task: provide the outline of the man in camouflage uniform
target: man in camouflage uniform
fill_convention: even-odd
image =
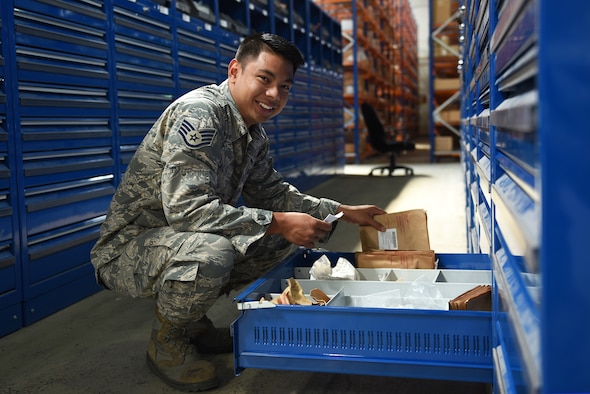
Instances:
[[[332,226],[322,220],[325,216],[343,211],[343,220],[384,230],[372,217],[386,212],[375,206],[348,206],[329,199],[317,198],[301,193],[287,182],[273,169],[268,139],[261,124],[280,113],[286,103],[296,69],[305,62],[297,48],[280,37],[267,33],[251,35],[244,40],[228,67],[228,79],[219,85],[210,85],[192,91],[179,98],[166,109],[150,130],[137,150],[111,203],[98,240],[90,255],[99,283],[108,288],[136,297],[156,297],[156,318],[148,346],[147,363],[167,384],[182,390],[199,391],[217,387],[218,381],[213,364],[199,357],[199,353],[232,351],[229,329],[216,329],[205,315],[220,294],[252,281],[289,255],[299,246],[311,247],[331,234]],[[237,206],[240,195],[247,206]]]

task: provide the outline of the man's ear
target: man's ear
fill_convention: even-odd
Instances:
[[[238,61],[234,57],[230,62],[228,66],[228,79],[235,79],[239,71],[240,65]]]

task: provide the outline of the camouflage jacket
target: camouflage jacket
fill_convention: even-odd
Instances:
[[[301,193],[293,186],[285,182],[280,174],[275,171],[269,151],[269,141],[263,127],[259,125],[247,128],[231,96],[227,81],[219,85],[211,85],[196,89],[179,98],[165,110],[149,131],[135,153],[112,200],[100,232],[100,236],[91,253],[92,262],[97,269],[118,257],[126,243],[148,228],[171,226],[179,232],[202,232],[220,234],[230,239],[237,251],[245,255],[249,246],[262,237],[271,223],[273,211],[291,211],[306,212],[321,219],[329,213],[335,213],[339,203],[328,199],[320,199]],[[241,195],[246,206],[237,206]]]

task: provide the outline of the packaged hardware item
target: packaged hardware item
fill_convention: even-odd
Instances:
[[[435,259],[435,252],[432,250],[413,250],[409,251],[403,250],[373,250],[364,252],[356,252],[355,255],[356,266],[359,268],[397,268],[420,269],[432,269],[436,268]]]
[[[449,301],[449,310],[467,310],[490,311],[492,310],[491,290],[491,285],[479,285]]]
[[[381,232],[371,226],[360,226],[360,235],[362,251],[383,250],[430,250],[426,211],[422,209],[415,209],[406,211],[381,215],[376,215],[374,219],[385,226],[387,230],[385,232]]]

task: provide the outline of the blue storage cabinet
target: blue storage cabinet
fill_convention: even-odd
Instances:
[[[16,180],[14,173],[15,165],[15,156],[12,147],[15,136],[11,126],[13,120],[8,116],[12,111],[7,98],[10,94],[10,85],[6,82],[11,80],[10,74],[11,68],[7,63],[12,27],[10,18],[6,18],[8,6],[4,1],[0,6],[0,336],[4,335],[21,327],[23,323],[22,306],[21,265],[19,257],[18,218],[17,214],[18,208]]]
[[[5,0],[0,3],[1,38],[0,50],[0,336],[32,323],[99,290],[89,258],[89,252],[95,241],[112,195],[139,143],[165,107],[177,97],[198,86],[220,82],[226,78],[228,65],[243,36],[251,30],[269,30],[295,42],[305,55],[307,64],[298,71],[292,99],[282,115],[266,124],[277,167],[302,189],[319,182],[318,173],[337,172],[339,144],[343,145],[342,124],[339,128],[335,119],[342,118],[341,108],[332,111],[334,123],[323,121],[316,140],[312,141],[312,116],[317,120],[333,106],[332,95],[342,97],[336,62],[342,61],[333,53],[339,51],[316,38],[315,59],[311,62],[310,9],[314,10],[314,20],[326,24],[333,40],[340,41],[340,30],[308,1],[257,1],[205,0],[198,2],[183,0],[107,0],[103,2],[83,2],[72,0]],[[317,113],[310,115],[312,87]],[[326,132],[335,137],[328,146],[324,138]],[[311,63],[319,65],[311,78]],[[313,151],[318,147],[325,147],[325,152]],[[311,84],[331,87],[319,89]]]
[[[487,253],[491,257],[494,275],[494,315],[493,319],[495,387],[498,392],[517,393],[541,393],[590,392],[590,377],[585,371],[590,344],[586,339],[590,326],[584,314],[590,307],[586,282],[590,269],[585,256],[586,228],[590,220],[590,187],[584,176],[590,169],[584,150],[590,142],[585,114],[590,103],[590,56],[585,49],[590,39],[588,28],[590,4],[583,1],[520,0],[516,1],[483,0],[465,2],[463,42],[462,125],[463,162],[465,170],[470,251]]]
[[[19,236],[22,270],[23,306],[24,325],[30,324],[96,291],[93,269],[89,263],[89,251],[96,237],[101,217],[105,212],[114,190],[113,181],[114,162],[110,154],[112,147],[111,99],[109,93],[108,49],[106,17],[102,6],[71,1],[65,1],[53,4],[24,0],[15,0],[14,5],[14,50],[10,65],[13,72],[10,96],[13,103],[11,118],[14,135],[14,150],[17,160],[14,171],[19,191]]]

